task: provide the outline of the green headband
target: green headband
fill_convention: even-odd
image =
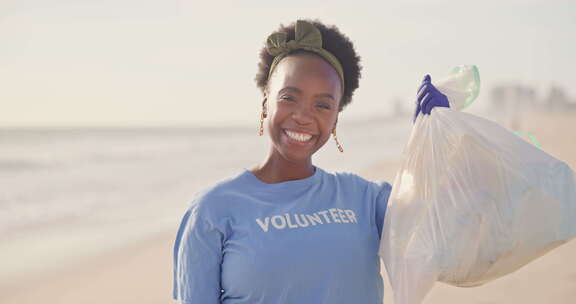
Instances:
[[[303,20],[297,20],[295,28],[295,40],[286,41],[287,39],[287,33],[283,32],[274,33],[269,36],[267,40],[266,47],[267,51],[270,55],[275,56],[272,62],[268,76],[269,79],[277,63],[291,51],[297,49],[302,49],[312,51],[323,57],[325,59],[335,68],[339,75],[341,82],[342,91],[344,91],[344,79],[342,66],[336,57],[326,50],[322,48],[322,39],[321,32],[312,24]]]

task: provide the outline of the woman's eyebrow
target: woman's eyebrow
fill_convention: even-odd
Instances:
[[[288,86],[283,88],[278,92],[280,93],[284,91],[291,90],[296,92],[297,93],[301,94],[302,92],[299,88],[291,86]],[[316,94],[315,97],[326,97],[332,99],[334,102],[335,100],[335,99],[331,94],[327,93],[319,93],[321,94]]]

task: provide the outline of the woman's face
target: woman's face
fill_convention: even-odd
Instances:
[[[341,86],[338,74],[332,66],[318,55],[301,53],[285,56],[276,67],[268,83],[267,108],[268,128],[274,151],[289,161],[308,161],[316,151],[320,149],[329,138],[336,125],[341,94]],[[309,134],[302,137],[294,139],[289,136],[290,132]]]

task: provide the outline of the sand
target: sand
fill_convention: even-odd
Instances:
[[[45,273],[25,282],[12,282],[8,288],[3,288],[0,294],[0,303],[7,304],[50,303],[108,303],[175,303],[171,300],[172,284],[172,247],[178,223],[174,223],[174,230],[161,233],[142,243],[93,257],[88,257],[79,263],[69,265],[63,270],[56,273]],[[555,249],[512,274],[479,287],[469,288],[458,288],[441,283],[437,283],[425,300],[426,304],[440,303],[445,304],[508,304],[512,303],[533,304],[549,303],[558,304],[576,304],[576,241],[572,241]],[[543,149],[552,155],[567,162],[572,168],[576,168],[576,113],[540,113],[524,112],[520,119],[521,131],[532,133],[538,138]],[[400,161],[400,155],[398,159],[391,159],[380,162],[358,174],[370,180],[384,179],[392,183]],[[385,282],[385,303],[393,303],[391,289],[382,263],[382,272]]]

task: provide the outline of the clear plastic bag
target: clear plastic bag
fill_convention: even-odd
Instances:
[[[463,66],[435,87],[449,97],[451,108],[434,107],[430,115],[419,115],[414,125],[408,142],[403,151],[403,161],[394,181],[384,221],[379,253],[385,264],[393,291],[395,304],[414,304],[421,303],[436,281],[462,287],[478,286],[513,272],[542,255],[576,237],[576,182],[573,170],[565,163],[555,158],[494,122],[453,109],[468,106],[478,93],[479,83],[478,70],[473,66]],[[451,92],[444,91],[448,86]]]

